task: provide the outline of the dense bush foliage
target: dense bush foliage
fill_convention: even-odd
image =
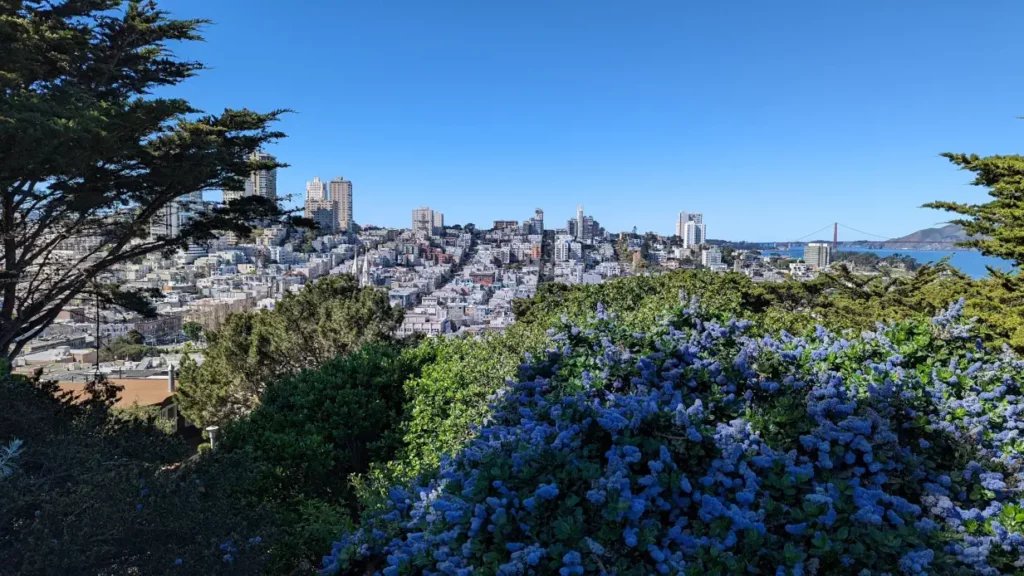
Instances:
[[[888,268],[899,267],[911,272],[918,268],[919,264],[914,257],[897,253],[886,256],[880,256],[874,252],[860,251],[839,251],[834,257],[835,262],[850,263],[859,270],[883,271]]]
[[[205,425],[222,423],[250,412],[257,404],[268,383],[281,376],[322,365],[339,355],[355,350],[365,344],[389,340],[402,319],[404,310],[390,306],[386,292],[370,288],[359,288],[357,281],[350,274],[319,279],[295,293],[290,293],[277,303],[274,310],[231,314],[221,329],[206,334],[207,344],[202,365],[189,361],[183,362],[177,401],[184,415],[194,422]]]
[[[100,348],[100,360],[104,362],[119,360],[135,361],[136,362],[147,356],[157,356],[161,353],[158,348],[152,347],[145,344],[142,334],[133,330],[121,336],[114,338]]]
[[[380,568],[384,574],[669,573],[775,572],[779,574],[880,572],[1013,574],[1024,562],[1024,512],[1017,504],[1021,487],[1018,416],[1024,409],[1024,362],[986,348],[957,317],[962,303],[928,322],[907,321],[858,335],[830,333],[821,327],[806,336],[750,337],[746,320],[718,324],[690,306],[647,334],[631,333],[598,309],[596,321],[583,329],[570,325],[546,356],[524,365],[519,381],[499,393],[494,412],[475,437],[424,487],[391,489],[387,506],[334,546],[324,571],[357,574]]]
[[[441,459],[493,438],[477,426],[495,417],[488,399],[519,374],[524,358],[547,383],[537,402],[584,394],[592,400],[602,386],[602,336],[633,357],[615,361],[629,384],[638,358],[659,352],[655,344],[670,331],[659,322],[675,313],[681,292],[700,296],[702,322],[751,321],[740,335],[732,331],[700,354],[714,355],[723,366],[750,340],[787,330],[804,335],[818,323],[841,333],[844,327],[873,330],[877,320],[906,319],[937,367],[974,344],[939,338],[921,324],[963,294],[968,315],[1007,313],[998,320],[979,320],[971,332],[993,346],[1012,340],[996,328],[1014,321],[1012,301],[1012,277],[972,282],[941,267],[924,269],[907,278],[866,280],[842,275],[806,283],[759,285],[739,275],[684,271],[653,277],[628,278],[596,286],[544,286],[537,298],[515,304],[520,320],[504,333],[475,338],[438,338],[415,342],[393,342],[381,331],[348,344],[339,336],[335,357],[326,351],[302,360],[300,342],[332,338],[329,315],[317,310],[325,301],[376,298],[371,291],[342,292],[309,299],[299,308],[322,324],[318,329],[294,313],[286,324],[266,313],[243,315],[242,328],[218,345],[211,343],[210,405],[230,406],[244,374],[260,379],[244,415],[225,423],[217,452],[188,457],[187,447],[152,428],[141,415],[75,408],[29,386],[1,390],[2,411],[18,404],[24,416],[0,419],[0,442],[24,439],[17,470],[0,489],[0,514],[17,520],[0,528],[1,573],[62,573],[79,568],[97,573],[121,566],[148,574],[184,569],[174,563],[179,558],[194,573],[309,573],[333,540],[361,515],[390,538],[403,532],[375,512],[387,503],[388,486],[409,486],[418,474],[428,481],[453,472],[438,470]],[[726,405],[712,388],[696,391],[709,418],[700,447],[666,441],[673,462],[696,483],[715,461],[714,425],[742,416],[750,422],[752,431],[777,453],[807,455],[792,435],[806,425],[806,408],[787,394],[757,395],[747,404]],[[584,442],[597,438],[591,452],[546,456],[537,483],[512,475],[504,453],[491,454],[489,462],[505,463],[479,472],[522,495],[554,482],[563,495],[602,477],[611,440],[588,431]],[[563,512],[540,509],[533,521],[589,538],[638,566],[657,567],[581,527],[575,516],[559,524],[569,509],[580,508],[586,526],[601,526],[583,491],[576,507],[554,500]],[[884,532],[884,540],[934,551],[933,567],[957,565],[934,539]],[[588,326],[601,302],[616,322],[604,321],[564,341],[547,329],[562,330],[566,321]],[[837,529],[847,526],[846,542],[873,543],[868,533],[855,531],[846,504],[836,504]],[[792,509],[795,496],[778,496],[767,483],[768,471],[757,469],[761,490],[751,509],[761,511],[766,495]],[[761,539],[779,538],[810,554],[770,516]],[[376,553],[347,563],[346,571],[386,567],[386,557]],[[921,507],[925,498],[891,482],[881,487]],[[643,432],[686,435],[655,418],[644,420]],[[802,568],[845,572],[821,555],[815,564],[809,555]],[[847,377],[867,361],[844,351],[849,367],[833,369]],[[496,422],[512,429],[522,422],[508,420],[509,408],[502,403]],[[81,517],[78,531],[63,537],[63,519]],[[505,554],[506,548],[475,540],[482,554]],[[630,464],[631,491],[636,494],[643,471]],[[824,482],[817,476],[793,484],[797,497],[808,492],[806,482]],[[309,329],[300,340],[289,326],[304,321]],[[894,553],[878,553],[877,567],[895,559]],[[99,548],[90,542],[109,536],[116,544]],[[558,345],[560,359],[548,359],[544,350]],[[631,398],[637,391],[628,386],[612,392]],[[585,571],[591,571],[587,550],[579,550]],[[738,541],[754,546],[751,535],[738,531]],[[647,436],[636,446],[652,456]],[[822,368],[820,363],[800,364],[800,371]],[[805,345],[810,351],[821,339],[812,335]],[[614,561],[603,555],[598,557],[610,572]],[[778,557],[756,561],[762,571]],[[753,561],[734,548],[728,552],[746,562]],[[950,462],[936,459],[936,467],[956,468]],[[783,361],[776,370],[798,370]],[[365,542],[376,551],[387,542]],[[549,570],[546,564],[532,567],[538,574]],[[845,336],[859,350],[861,339]],[[494,564],[475,565],[485,574]],[[880,550],[893,550],[892,545],[869,545]],[[684,322],[672,329],[690,333]],[[586,417],[571,416],[581,428]],[[288,370],[276,365],[296,361]],[[585,379],[593,390],[581,391]]]
[[[260,468],[235,457],[189,457],[187,445],[140,420],[111,416],[103,400],[74,404],[48,387],[36,385],[20,377],[0,377],[0,437],[6,444],[12,437],[24,441],[12,474],[0,480],[0,574],[200,574],[257,573],[273,559],[269,543],[277,538],[280,524],[271,512],[240,494]]]
[[[389,344],[374,344],[346,356],[340,356],[318,368],[304,371],[270,385],[260,404],[249,417],[230,424],[224,431],[221,449],[245,451],[253,458],[268,465],[274,472],[259,488],[267,499],[318,498],[336,506],[351,504],[350,491],[346,479],[350,474],[366,472],[372,462],[388,462],[400,444],[399,428],[406,403],[404,383],[419,372],[419,357]]]

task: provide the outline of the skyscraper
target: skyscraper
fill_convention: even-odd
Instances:
[[[267,170],[257,170],[251,173],[245,182],[244,190],[224,190],[222,199],[227,202],[243,196],[258,195],[276,201],[277,197],[277,168]],[[276,158],[262,151],[256,151],[249,157],[253,160],[273,162]]]
[[[277,168],[267,170],[258,170],[252,173],[246,183],[246,196],[257,195],[275,201],[277,200]],[[270,162],[276,161],[276,158],[264,152],[260,151],[253,153],[252,157],[254,160]]]
[[[532,219],[531,228],[531,233],[536,234],[543,234],[544,230],[544,214],[542,209],[538,208],[535,210],[535,214]]]
[[[344,179],[340,176],[331,180],[329,184],[330,199],[336,204],[337,222],[337,228],[339,232],[346,232],[350,231],[352,227],[353,217],[352,182]]]
[[[326,184],[316,177],[311,181],[306,182],[306,198],[304,206],[304,216],[316,223],[320,232],[326,234],[334,234],[337,228],[337,212],[335,204],[330,198]]]
[[[306,200],[329,200],[326,184],[320,180],[318,176],[313,178],[313,180],[306,183]]]
[[[675,235],[681,238],[685,237],[685,225],[689,220],[687,212],[679,212],[678,219],[675,228]]]
[[[692,221],[699,225],[699,224],[703,224],[702,215],[701,213],[690,213],[683,211],[679,213],[675,229],[676,236],[685,237],[685,231],[686,223]]]
[[[576,222],[577,220],[576,231],[576,239],[582,241],[584,233],[584,209],[582,205],[578,205],[577,207]]]
[[[562,239],[555,242],[554,250],[555,261],[568,261],[571,257],[571,241]]]
[[[706,225],[694,220],[690,220],[685,223],[682,236],[684,244],[684,248],[689,248],[698,246],[702,244],[706,241]]]
[[[828,266],[832,261],[831,246],[827,243],[810,243],[805,246],[804,253],[804,260],[808,267],[819,269]]]
[[[585,244],[592,244],[596,233],[596,223],[592,216],[584,216],[582,222],[583,222],[580,235],[581,241]]]
[[[442,213],[432,210],[428,207],[421,207],[412,211],[412,231],[417,234],[423,236],[432,236],[439,235],[443,230],[444,222],[444,218]]]
[[[679,213],[676,225],[676,236],[679,236],[683,241],[684,247],[688,248],[705,243],[707,239],[706,234],[706,228],[703,222],[703,218],[701,213],[689,213],[684,211]]]

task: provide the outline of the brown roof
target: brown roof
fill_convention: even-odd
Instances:
[[[161,404],[172,395],[168,390],[167,377],[158,379],[110,379],[110,382],[124,387],[116,403],[117,407],[129,407],[135,403],[144,406]],[[85,383],[79,382],[60,381],[58,384],[62,390],[72,392],[78,395],[84,392]]]

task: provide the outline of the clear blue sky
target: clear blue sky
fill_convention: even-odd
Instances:
[[[541,206],[549,223],[564,223],[581,203],[611,232],[634,227],[671,234],[679,210],[703,212],[711,238],[780,240],[800,237],[834,220],[873,233],[896,236],[939,223],[948,216],[917,208],[931,199],[979,201],[987,196],[937,154],[943,151],[1015,154],[1024,137],[1024,59],[1019,58],[1024,1],[996,0],[974,3],[940,0],[793,1],[553,0],[486,1],[164,0],[160,4],[177,16],[212,18],[204,43],[177,48],[180,55],[202,60],[212,68],[174,91],[210,112],[232,107],[295,109],[279,126],[290,136],[268,150],[292,166],[279,172],[279,193],[303,196],[305,180],[342,175],[354,181],[354,216],[360,224],[408,226],[412,209],[423,204],[445,213],[446,221],[487,225],[494,219],[525,219]]]

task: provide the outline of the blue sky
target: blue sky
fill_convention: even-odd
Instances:
[[[305,180],[343,175],[354,182],[354,216],[360,224],[408,226],[412,209],[423,204],[445,213],[447,222],[488,224],[495,219],[525,219],[541,206],[549,223],[564,222],[580,203],[611,232],[634,227],[671,234],[678,210],[703,212],[712,239],[793,240],[835,221],[876,234],[897,236],[944,221],[947,215],[917,208],[931,199],[983,201],[987,196],[937,154],[944,151],[1015,154],[1024,135],[1024,60],[1017,57],[1024,3],[1010,0],[969,3],[940,0],[801,0],[705,2],[674,0],[365,1],[163,0],[160,4],[176,16],[211,18],[205,42],[175,48],[180,56],[202,60],[212,68],[172,91],[211,113],[230,107],[295,109],[279,126],[290,136],[267,150],[292,166],[279,172],[279,194],[303,195]]]

